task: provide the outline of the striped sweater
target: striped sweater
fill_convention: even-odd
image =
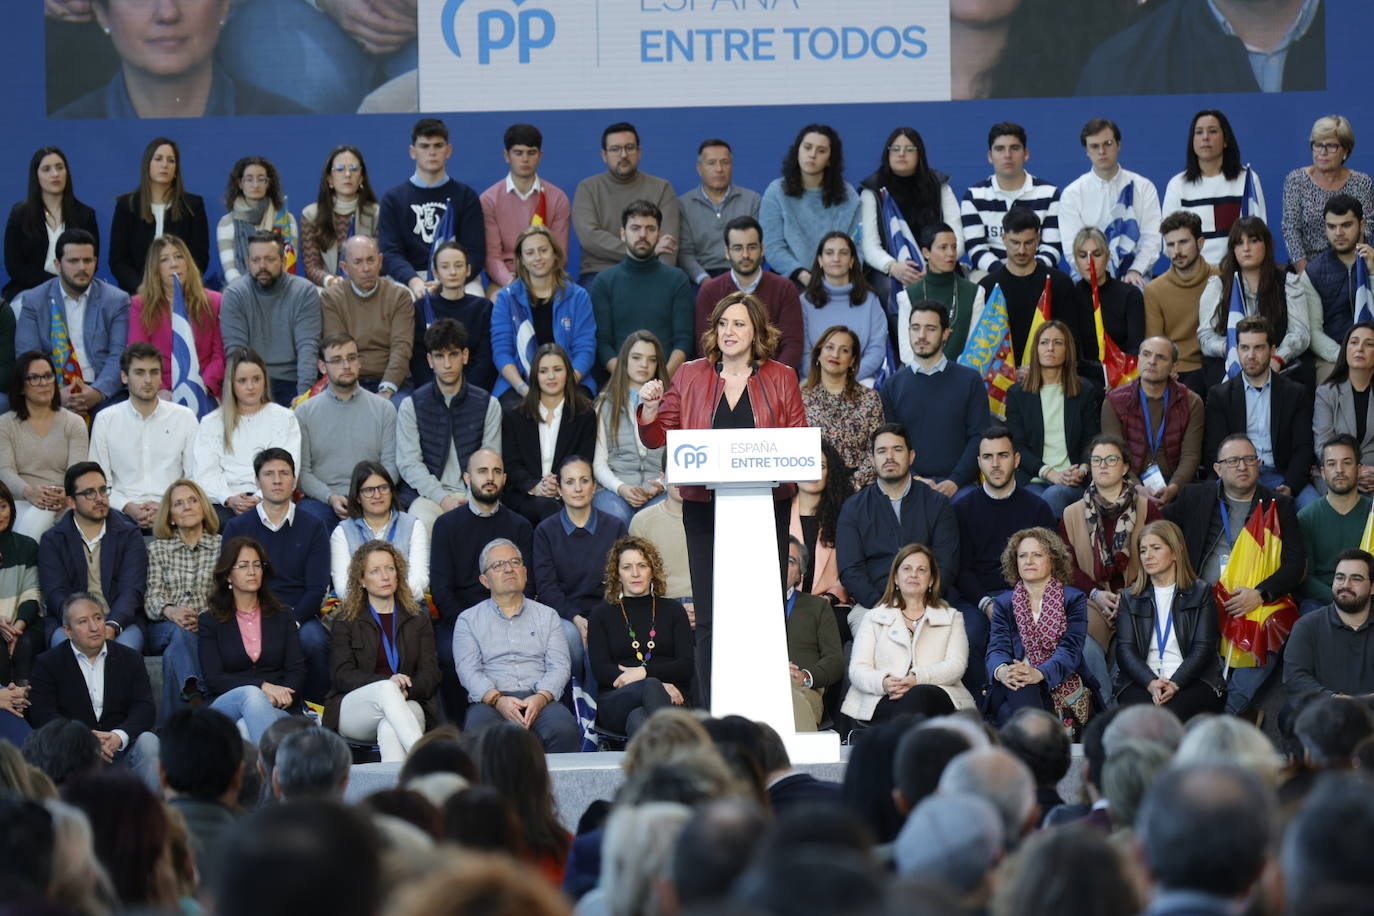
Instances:
[[[1037,256],[1047,267],[1058,267],[1062,251],[1059,224],[1059,188],[1026,172],[1026,179],[1021,188],[1009,191],[997,188],[994,175],[967,189],[961,201],[961,215],[966,252],[973,267],[989,273],[1006,259],[1006,250],[1001,238],[1003,217],[1014,204],[1027,206],[1037,214],[1042,224],[1041,244]]]

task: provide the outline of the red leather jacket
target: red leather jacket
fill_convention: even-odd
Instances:
[[[679,368],[662,400],[658,414],[652,423],[638,422],[640,439],[647,448],[658,448],[666,445],[666,431],[674,429],[710,429],[725,385],[715,365],[704,359],[695,359]],[[757,428],[806,427],[807,423],[796,372],[784,364],[770,360],[761,364],[746,382]],[[682,498],[697,501],[710,501],[710,490],[700,486],[683,486]],[[788,483],[774,488],[774,499],[791,499],[796,490],[796,484]]]

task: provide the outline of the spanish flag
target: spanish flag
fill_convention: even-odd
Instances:
[[[975,369],[982,377],[987,387],[990,412],[1000,419],[1005,417],[1005,398],[1007,390],[1017,381],[1013,364],[1009,321],[1005,296],[999,285],[995,285],[977,323],[971,330],[963,352],[956,361],[960,364]]]
[[[548,225],[546,197],[542,189],[538,193],[538,199],[533,213],[531,219],[530,225]]]
[[[1124,353],[1105,331],[1101,310],[1100,292],[1096,272],[1095,261],[1089,258],[1090,282],[1092,290],[1094,321],[1097,343],[1098,357],[1103,366],[1104,378],[1107,391],[1129,383],[1138,377],[1138,360],[1136,356]]]
[[[1033,314],[1031,323],[1023,349],[1022,359],[1020,363],[1022,367],[1028,366],[1034,355],[1032,351],[1035,333],[1040,326],[1052,318],[1052,306],[1051,277],[1047,274],[1045,281],[1044,289]]]
[[[1276,650],[1283,645],[1298,617],[1296,605],[1290,596],[1264,605],[1241,617],[1232,617],[1223,607],[1234,590],[1244,587],[1255,588],[1279,568],[1282,548],[1282,534],[1275,501],[1271,501],[1267,509],[1259,502],[1234,545],[1227,565],[1214,589],[1221,634],[1220,653],[1227,669],[1261,666],[1268,652]]]
[[[1361,540],[1359,544],[1359,549],[1369,552],[1374,549],[1374,505],[1371,505],[1371,511],[1366,521]]]

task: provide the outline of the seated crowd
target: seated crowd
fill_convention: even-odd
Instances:
[[[162,909],[199,894],[221,913],[288,913],[295,907],[452,913],[465,886],[508,900],[506,912],[566,912],[546,885],[524,886],[512,858],[563,884],[583,912],[646,913],[735,903],[749,912],[898,912],[902,895],[929,893],[932,912],[1073,910],[1070,896],[1033,880],[1036,869],[1089,864],[1120,913],[1140,912],[1147,881],[1159,896],[1207,895],[1216,913],[1246,900],[1339,910],[1317,816],[1347,811],[1339,831],[1374,831],[1374,795],[1337,769],[1374,765],[1373,559],[1365,533],[1374,491],[1374,316],[1357,311],[1374,201],[1369,177],[1344,167],[1355,137],[1344,117],[1320,118],[1312,132],[1313,163],[1284,182],[1284,265],[1223,112],[1194,117],[1186,170],[1169,183],[1163,210],[1152,182],[1121,167],[1118,126],[1094,118],[1079,137],[1093,169],[1061,190],[1026,172],[1026,130],[1004,121],[987,136],[991,177],[956,199],[914,128],[897,128],[858,191],[844,179],[841,137],[821,123],[801,129],[762,195],[733,185],[729,143],[707,138],[697,151],[701,185],[680,196],[640,168],[640,136],[627,122],[603,131],[605,169],[567,195],[537,176],[543,136],[523,123],[506,131],[507,176],[480,194],[448,175],[448,128],[428,117],[412,133],[413,178],[377,197],[357,148],[337,146],[325,161],[317,204],[291,215],[271,161],[251,155],[233,165],[211,265],[205,201],[182,188],[175,142],[156,138],[106,240],[114,283],[98,278],[99,239],[56,148],[35,153],[31,190],[6,227],[7,306],[0,312],[0,772],[8,779],[0,889],[96,913],[104,904]],[[747,719],[704,719],[710,690],[713,504],[666,481],[663,434],[695,409],[714,427],[819,426],[824,440],[820,478],[774,492],[794,729],[836,729],[854,746],[843,789],[793,773],[779,736]],[[626,784],[612,808],[585,816],[574,840],[556,814],[544,754],[627,744]],[[960,361],[993,309],[1003,309],[1016,381],[1005,391]],[[401,789],[340,806],[354,757],[404,765]],[[1089,761],[1084,805],[1057,797],[1073,740]],[[275,862],[296,833],[319,841],[321,861]],[[443,841],[510,855],[446,860]],[[1106,834],[1135,834],[1143,861],[1124,858]],[[1136,235],[1123,245],[1119,200],[1134,199]],[[251,890],[270,876],[284,896],[267,902]],[[1270,814],[1293,813],[1279,849]],[[1251,722],[1284,732],[1282,754]],[[1260,880],[1279,856],[1286,883]],[[161,655],[159,690],[144,659]],[[1134,368],[1114,375],[1117,348]]]

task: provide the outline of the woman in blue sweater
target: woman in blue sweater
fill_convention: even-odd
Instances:
[[[846,233],[835,231],[826,234],[817,247],[811,270],[811,280],[803,294],[805,305],[803,311],[805,348],[809,352],[823,332],[834,325],[843,325],[853,331],[860,343],[857,376],[860,382],[871,385],[875,374],[882,368],[887,348],[887,324],[885,312],[864,278],[860,260],[853,239]]]
[[[590,375],[596,355],[596,326],[590,296],[565,272],[566,256],[547,226],[533,225],[522,231],[516,241],[516,280],[497,294],[492,313],[492,355],[499,374],[492,392],[509,410],[527,394],[536,350],[546,344],[557,344],[569,355],[576,381],[594,395],[596,385]]]
[[[852,236],[858,226],[860,205],[858,193],[843,177],[843,145],[838,133],[829,125],[813,124],[802,128],[787,151],[782,164],[782,176],[769,184],[762,198],[759,219],[763,227],[767,262],[774,271],[793,280],[804,290],[812,280],[811,257],[826,232],[839,231]]]

